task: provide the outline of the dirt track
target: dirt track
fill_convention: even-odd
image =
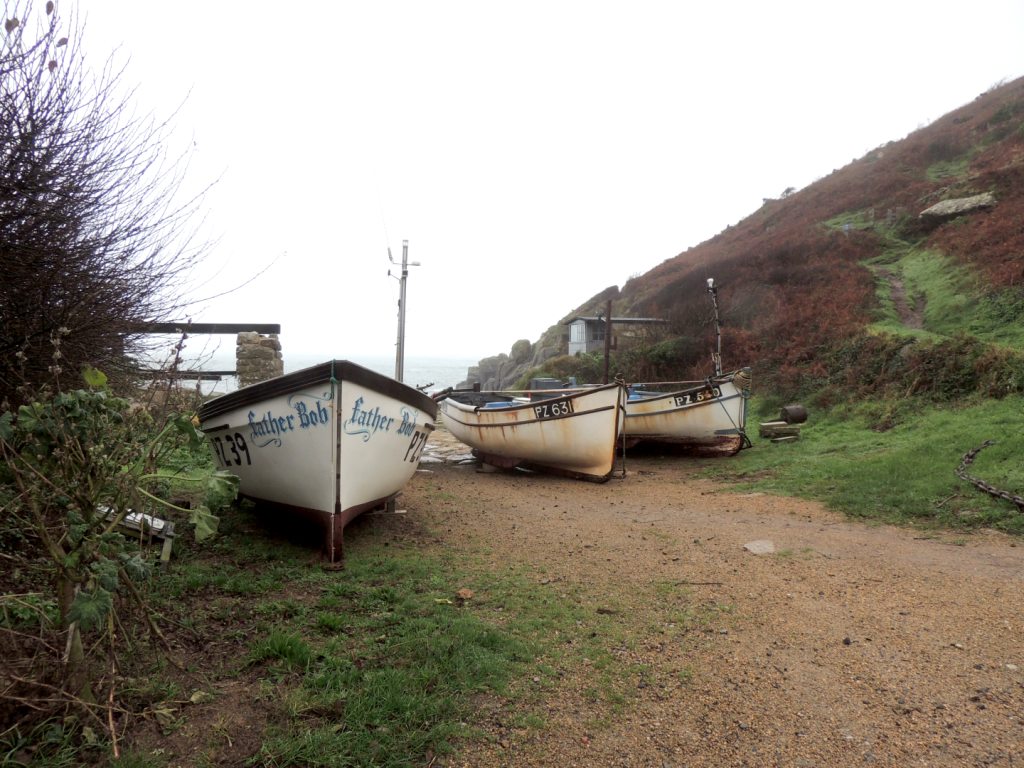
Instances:
[[[405,492],[410,513],[432,507],[445,545],[468,553],[486,543],[494,563],[521,562],[547,575],[553,594],[581,586],[597,608],[617,600],[616,620],[639,642],[615,651],[623,662],[647,670],[635,688],[635,699],[620,713],[586,695],[586,663],[566,670],[555,695],[545,697],[541,715],[550,727],[538,731],[517,730],[502,719],[498,702],[491,702],[493,743],[477,743],[450,765],[673,766],[1024,765],[1024,545],[995,532],[934,538],[920,531],[850,522],[812,502],[725,490],[705,480],[692,480],[695,465],[686,459],[630,459],[628,476],[602,485],[525,473],[480,474],[473,465],[425,464]],[[711,623],[685,632],[663,623],[672,608],[700,608]],[[427,449],[434,457],[465,451],[441,429]],[[754,540],[771,540],[775,554],[754,555],[743,547]],[[658,598],[652,584],[683,583],[680,595]],[[433,498],[440,492],[456,499],[439,512]]]

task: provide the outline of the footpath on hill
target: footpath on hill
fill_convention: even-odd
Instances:
[[[483,553],[493,567],[512,562],[533,570],[555,597],[580,594],[632,639],[612,649],[624,667],[637,673],[631,700],[615,703],[593,693],[594,670],[585,658],[563,665],[557,686],[536,700],[543,728],[518,728],[500,699],[480,699],[490,738],[468,742],[448,766],[679,766],[1024,765],[1024,546],[997,532],[938,534],[848,520],[813,502],[732,490],[696,476],[698,464],[686,458],[629,458],[628,475],[602,485],[522,472],[479,473],[473,464],[450,461],[467,449],[438,429],[420,471],[407,488],[404,502],[410,513],[433,508],[431,525],[445,546],[469,559]],[[770,542],[775,552],[757,555],[743,547],[755,542]]]

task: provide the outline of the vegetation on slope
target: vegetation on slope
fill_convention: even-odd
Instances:
[[[621,291],[607,289],[581,306],[585,312],[612,298],[615,315],[658,316],[669,319],[668,341],[642,343],[615,355],[612,368],[633,380],[701,378],[711,373],[712,316],[704,284],[708,274],[717,280],[725,334],[725,367],[753,366],[760,388],[781,396],[806,398],[822,392],[830,402],[843,387],[847,397],[913,386],[945,396],[963,396],[965,382],[992,397],[1020,390],[1020,351],[1024,344],[1024,83],[1024,78],[995,88],[903,140],[880,147],[800,191],[765,205],[732,228],[628,281]],[[939,201],[972,196],[991,192],[999,203],[988,210],[928,227],[917,214]],[[904,283],[906,307],[922,314],[922,329],[908,327],[889,296],[894,280]],[[577,372],[585,379],[592,375],[594,363],[584,358],[576,363],[557,359],[546,364],[544,373]],[[882,369],[894,346],[904,351],[897,369],[870,383],[865,378]],[[960,370],[965,365],[978,368],[971,376]]]

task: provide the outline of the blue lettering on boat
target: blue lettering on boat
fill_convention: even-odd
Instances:
[[[315,404],[315,410],[301,401],[292,405],[298,413],[300,428],[305,429],[314,426],[327,424],[329,420],[329,414],[326,408],[324,408],[318,399]]]
[[[394,417],[389,417],[385,414],[381,414],[379,406],[363,408],[364,398],[360,397],[356,400],[350,418],[343,422],[344,431],[351,435],[361,435],[364,442],[368,441],[373,435],[380,431],[389,432],[392,425],[395,421]]]
[[[418,410],[402,407],[400,410],[402,418],[402,422],[397,429],[397,434],[403,436],[411,436],[415,430],[417,425]]]
[[[289,403],[296,413],[285,416],[276,416],[270,409],[258,419],[254,411],[248,412],[248,422],[252,439],[256,447],[262,448],[272,444],[279,447],[283,444],[281,438],[287,433],[295,431],[296,427],[303,429],[325,425],[330,421],[330,415],[319,399],[314,399],[315,405],[311,405],[302,401],[292,402],[290,397]],[[303,397],[313,397],[306,395],[299,395]]]
[[[281,446],[281,435],[285,432],[293,429],[290,421],[291,417],[275,417],[271,411],[266,412],[261,419],[257,421],[255,412],[251,411],[247,414],[252,439],[256,447],[264,447],[270,444]]]

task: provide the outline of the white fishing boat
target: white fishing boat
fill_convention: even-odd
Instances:
[[[456,438],[474,449],[474,454],[486,463],[507,468],[518,467],[537,469],[578,478],[604,481],[609,478],[614,468],[616,443],[623,430],[625,410],[625,388],[620,382],[532,401],[484,392],[458,391],[446,392],[439,403],[444,425]]]
[[[326,553],[330,562],[342,558],[344,527],[362,512],[383,507],[396,496],[413,474],[437,418],[438,406],[430,397],[409,386],[348,361],[334,360],[237,390],[205,403],[197,414],[218,466],[240,477],[240,494],[254,501],[273,505],[284,513],[311,518],[324,528]]]
[[[751,376],[749,367],[736,372],[710,378],[693,386],[668,392],[650,392],[636,386],[630,388],[630,394],[627,400],[624,436],[625,446],[629,448],[641,443],[669,444],[682,451],[703,456],[730,456],[749,445],[745,430]]]

